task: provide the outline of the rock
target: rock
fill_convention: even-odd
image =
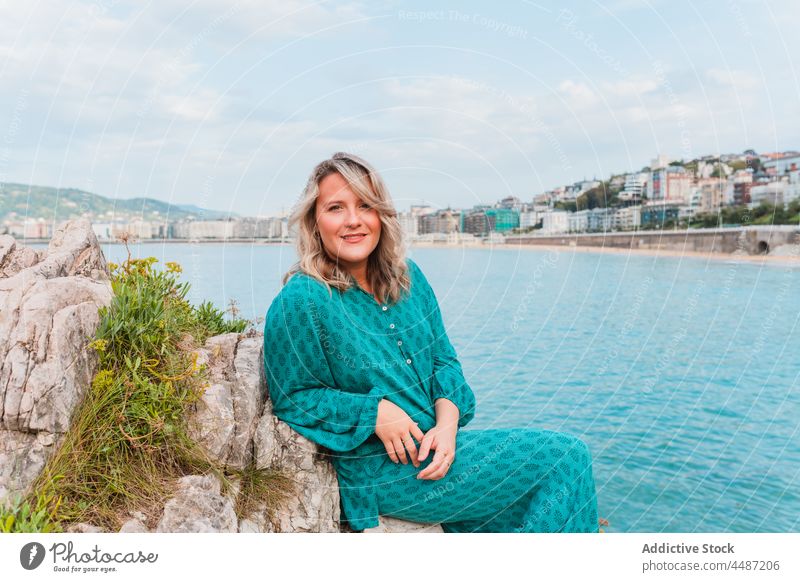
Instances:
[[[198,362],[206,364],[210,383],[190,420],[190,435],[216,460],[229,469],[243,469],[254,460],[258,469],[273,468],[281,471],[292,479],[295,491],[284,506],[273,511],[273,520],[267,519],[267,508],[263,505],[253,514],[242,519],[239,525],[240,531],[265,532],[339,532],[339,504],[338,483],[335,472],[329,461],[322,457],[320,448],[300,435],[273,415],[271,405],[267,398],[267,389],[263,366],[263,335],[259,333],[247,335],[231,333],[210,338],[198,354]]]
[[[142,512],[134,511],[130,513],[131,519],[127,520],[121,527],[118,533],[149,533],[150,531],[146,525],[146,517]]]
[[[66,528],[66,533],[106,533],[108,530],[86,523],[75,523]]]
[[[209,338],[204,348],[198,351],[198,362],[206,364],[211,383],[203,395],[195,413],[189,418],[190,436],[203,446],[210,456],[229,469],[243,469],[253,461],[252,442],[266,396],[266,383],[263,371],[263,340],[261,336],[248,337],[232,333]]]
[[[368,528],[362,531],[365,533],[444,533],[440,524],[426,524],[408,521],[386,516],[379,516],[379,525],[373,528]]]
[[[268,399],[254,438],[254,448],[257,468],[275,468],[287,474],[294,482],[294,491],[283,506],[275,512],[275,523],[264,524],[264,531],[289,532],[340,532],[340,512],[338,482],[335,471],[319,446],[304,437],[273,415],[271,403]]]
[[[124,523],[120,529],[118,533],[150,533],[150,530],[140,520],[132,518]]]
[[[163,514],[156,528],[156,532],[187,533],[221,533],[238,531],[238,524],[233,502],[230,497],[221,495],[219,479],[212,475],[182,477],[179,481],[177,494],[166,503]]]
[[[41,260],[39,253],[34,249],[16,244],[15,239],[9,235],[0,235],[0,278],[9,277],[16,274],[24,269],[34,265]]]
[[[75,411],[97,370],[97,354],[86,346],[94,336],[99,319],[98,308],[111,304],[112,296],[106,262],[88,220],[67,221],[56,232],[45,252],[20,246],[11,236],[0,236],[0,506],[11,493],[25,494],[67,431]],[[291,479],[294,487],[281,507],[269,508],[263,505],[248,515],[236,517],[234,501],[239,485],[233,478],[233,489],[223,496],[218,478],[212,475],[192,475],[180,478],[176,493],[167,501],[154,532],[340,532],[339,482],[324,449],[308,440],[273,415],[264,373],[262,334],[254,331],[243,334],[230,333],[210,338],[198,352],[198,361],[206,365],[210,384],[189,419],[190,435],[229,472],[251,467],[276,469]],[[437,527],[381,518],[381,525],[369,531],[437,531]],[[122,526],[120,532],[149,532],[147,517],[136,512]],[[71,532],[104,531],[90,524],[73,524]]]
[[[94,336],[99,320],[98,308],[111,304],[112,294],[105,258],[87,219],[67,221],[58,228],[45,251],[37,251],[20,245],[10,236],[0,236],[0,501],[13,491],[24,494],[60,441],[96,370],[98,355],[86,346]]]
[[[28,486],[42,470],[46,461],[53,452],[56,436],[48,432],[30,433],[0,429],[0,504],[12,494],[25,494]]]

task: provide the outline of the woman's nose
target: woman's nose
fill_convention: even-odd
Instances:
[[[360,214],[357,209],[353,208],[348,211],[347,217],[347,225],[351,226],[360,224]]]

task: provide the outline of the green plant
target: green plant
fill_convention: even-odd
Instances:
[[[234,477],[239,478],[239,489],[236,497],[235,510],[239,518],[246,518],[259,508],[260,504],[265,503],[267,508],[268,518],[274,521],[276,518],[273,509],[279,506],[295,485],[291,479],[274,469],[256,469],[252,463],[243,470],[233,472]]]
[[[7,506],[0,509],[0,533],[49,533],[60,532],[61,528],[56,516],[61,501],[50,496],[38,494],[33,504],[19,495],[15,495]]]
[[[78,409],[60,448],[48,462],[33,487],[44,499],[59,499],[59,504],[49,510],[50,519],[65,522],[88,522],[111,529],[117,529],[131,511],[142,511],[150,521],[158,514],[174,480],[185,474],[215,473],[226,491],[232,484],[224,472],[189,436],[186,412],[196,403],[208,384],[206,370],[197,361],[197,350],[211,336],[223,333],[244,331],[250,322],[234,316],[229,320],[208,302],[194,308],[185,298],[190,285],[179,282],[180,266],[169,262],[162,271],[155,268],[156,258],[133,259],[129,257],[122,265],[109,264],[113,297],[110,305],[100,310],[101,319],[94,340],[88,345],[99,354],[99,370]]]

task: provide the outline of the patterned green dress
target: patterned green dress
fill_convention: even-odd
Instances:
[[[457,431],[455,459],[446,476],[438,480],[415,478],[433,459],[433,450],[419,466],[392,462],[374,431],[379,401],[384,397],[402,408],[426,432],[435,425],[435,399],[447,398],[460,409],[459,428],[467,425],[474,416],[476,403],[454,349],[446,334],[436,296],[416,263],[407,258],[412,288],[397,303],[381,304],[356,283],[343,293],[301,272],[293,275],[270,305],[264,328],[265,371],[275,415],[302,435],[328,449],[338,477],[343,518],[356,531],[377,526],[379,514],[425,523],[440,523],[446,532],[598,532],[596,494],[588,445],[572,435],[546,430],[514,428]]]

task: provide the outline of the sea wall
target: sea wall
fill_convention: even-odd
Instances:
[[[613,232],[593,234],[563,234],[547,236],[539,235],[516,235],[506,237],[506,244],[558,246],[601,247],[641,250],[665,250],[679,252],[697,252],[748,255],[776,254],[785,255],[793,254],[800,255],[800,227],[790,226],[773,226],[771,227],[753,227],[683,230],[675,231],[665,230],[659,231]]]

